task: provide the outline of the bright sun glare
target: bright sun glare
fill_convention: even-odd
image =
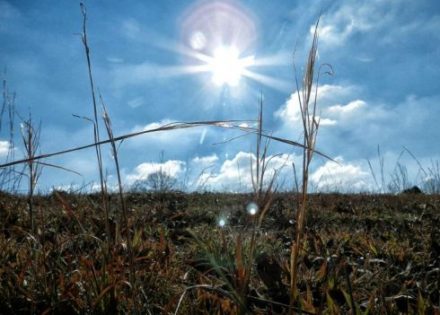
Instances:
[[[239,53],[238,49],[232,46],[230,47],[222,46],[215,49],[212,59],[208,63],[210,71],[212,72],[212,79],[215,84],[219,86],[225,85],[232,86],[237,86],[243,73],[247,66],[252,65],[254,60],[253,56],[245,58],[240,59]]]
[[[248,82],[253,81],[258,83],[286,93],[291,92],[291,83],[281,79],[275,78],[258,70],[258,68],[290,64],[290,55],[280,54],[272,56],[256,56],[256,52],[249,53],[257,48],[257,28],[254,22],[252,13],[240,5],[234,5],[235,1],[196,1],[197,4],[189,8],[184,17],[181,25],[184,45],[165,45],[169,49],[192,59],[197,62],[179,67],[170,67],[163,72],[167,75],[198,74],[203,73],[211,77],[210,83],[218,87],[234,87],[234,91],[244,81]]]

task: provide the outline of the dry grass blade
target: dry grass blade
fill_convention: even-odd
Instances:
[[[82,41],[85,51],[87,62],[88,76],[89,78],[93,107],[94,118],[93,123],[93,129],[94,143],[100,143],[99,123],[97,109],[97,104],[95,92],[94,82],[92,72],[92,68],[90,56],[90,49],[88,44],[87,35],[87,14],[85,5],[81,1],[80,5],[81,11],[83,18],[83,30],[81,36]],[[101,192],[102,205],[105,213],[106,235],[108,243],[113,238],[110,231],[109,210],[106,197],[107,189],[104,177],[102,154],[100,145],[96,145],[95,148],[98,166],[100,182]]]
[[[28,178],[28,205],[29,217],[31,230],[34,234],[36,230],[33,206],[33,201],[35,188],[39,177],[41,173],[41,165],[35,163],[34,159],[35,153],[39,148],[39,144],[41,125],[37,128],[34,127],[31,116],[28,117],[30,118],[22,123],[22,137],[27,159],[27,163],[26,161],[28,172],[27,176]]]
[[[132,238],[128,221],[128,216],[126,204],[124,196],[118,155],[118,151],[114,140],[112,126],[111,122],[110,117],[103,102],[102,97],[100,97],[102,103],[104,115],[104,121],[108,136],[111,141],[112,152],[115,164],[118,183],[118,188],[120,201],[121,205],[122,215],[122,220],[125,226],[127,245],[129,260],[130,282],[132,290],[133,301],[135,302],[135,312],[138,313],[138,308],[136,295],[137,289],[135,273],[134,258],[133,248],[132,243]]]
[[[307,149],[307,146],[304,145],[299,143],[300,142],[295,142],[295,141],[277,137],[275,136],[264,134],[263,133],[263,137],[266,137],[273,140],[283,143],[296,147],[299,147],[303,149]],[[338,162],[326,154],[314,149],[310,149],[310,153],[311,152],[331,161],[335,163],[339,164]],[[1,164],[0,166],[1,168]]]
[[[164,125],[157,128],[150,129],[137,132],[130,133],[116,137],[114,137],[112,141],[118,142],[127,139],[139,136],[144,134],[190,128],[205,126],[212,126],[221,128],[234,129],[244,129],[239,125],[244,122],[249,122],[249,120],[226,120],[224,121],[219,120],[215,121],[208,121],[186,122],[177,122]],[[0,164],[0,168],[2,168],[37,160],[61,155],[86,149],[106,144],[110,144],[112,140],[108,139],[109,140],[103,140],[94,143],[63,150],[51,153],[36,155],[31,158],[27,158]]]
[[[15,159],[15,128],[16,112],[15,107],[16,93],[10,93],[8,87],[5,77],[3,80],[3,101],[0,113],[0,132],[2,131],[5,124],[8,129],[8,148],[5,161],[10,161]],[[2,190],[14,193],[18,191],[24,172],[24,167],[22,171],[18,171],[14,166],[0,170],[0,186]],[[6,69],[4,74],[6,78]]]
[[[36,164],[44,166],[46,166],[58,169],[75,174],[79,176],[82,176],[81,173],[75,171],[58,165],[50,164],[52,163],[47,163],[39,161],[40,162],[36,162]]]
[[[309,169],[315,150],[316,142],[319,126],[319,118],[317,115],[317,98],[320,75],[321,70],[326,66],[329,70],[324,73],[333,74],[333,71],[330,65],[324,64],[318,68],[316,82],[314,81],[318,43],[318,29],[320,20],[318,20],[315,25],[314,33],[311,48],[310,48],[301,87],[299,86],[297,77],[295,72],[297,92],[303,126],[303,144],[302,179],[301,200],[296,214],[295,235],[295,240],[292,244],[291,249],[290,274],[290,286],[291,290],[290,301],[290,306],[293,306],[298,297],[297,288],[297,275],[299,250],[302,246],[302,242],[305,216],[306,216],[308,187]],[[315,93],[313,101],[310,99],[313,92]],[[288,313],[292,315],[292,308]],[[326,155],[325,157],[334,161]]]

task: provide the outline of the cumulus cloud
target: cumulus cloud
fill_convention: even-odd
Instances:
[[[348,192],[367,191],[371,190],[371,177],[369,173],[363,170],[361,166],[345,162],[341,156],[335,159],[338,163],[332,161],[328,161],[323,165],[319,167],[311,174],[310,179],[313,188],[318,191],[337,191]]]
[[[220,161],[219,157],[214,154],[200,157],[196,156],[187,163],[179,160],[169,160],[161,163],[153,162],[148,162],[142,163],[135,167],[132,172],[125,176],[125,183],[129,186],[138,180],[145,180],[151,174],[160,170],[184,184],[183,188],[189,191],[198,190],[239,192],[252,191],[252,179],[251,170],[255,171],[255,166],[256,158],[253,153],[240,151],[234,157]],[[268,163],[265,178],[267,184],[277,172],[278,185],[286,184],[282,182],[286,177],[290,176],[289,183],[293,182],[292,177],[291,165],[295,159],[289,154],[267,156]]]
[[[203,184],[206,189],[216,191],[221,191],[240,192],[252,190],[252,178],[251,171],[255,172],[256,157],[254,153],[239,151],[233,158],[224,160],[219,169],[211,172],[202,174],[198,179],[199,186]],[[268,163],[265,178],[267,183],[277,172],[278,184],[284,184],[280,182],[291,170],[290,166],[294,162],[294,158],[288,154],[267,156]]]
[[[212,154],[212,155],[200,157],[198,156],[194,157],[191,161],[192,164],[202,167],[206,167],[212,165],[214,165],[219,159],[217,155],[216,154]]]
[[[426,143],[435,143],[440,136],[435,117],[440,117],[440,109],[438,105],[440,96],[422,97],[414,95],[407,96],[403,101],[397,102],[386,101],[364,97],[364,92],[358,87],[351,85],[324,85],[318,89],[318,110],[321,120],[321,127],[317,142],[317,149],[333,157],[342,154],[350,161],[367,159],[376,153],[377,144],[388,150],[395,150],[400,151],[404,145],[410,148],[419,154],[438,155],[435,151],[435,146],[427,146]],[[293,93],[274,115],[282,122],[277,132],[282,137],[294,138],[302,136],[302,129],[297,94]]]
[[[317,117],[319,120],[320,126],[333,126],[337,124],[337,121],[332,119],[326,118]]]
[[[361,108],[366,106],[366,103],[362,100],[356,100],[351,102],[346,105],[335,105],[331,106],[327,109],[328,113],[334,114],[337,115],[345,115],[350,114],[360,109]]]
[[[132,173],[126,175],[126,180],[127,184],[131,185],[138,180],[143,180],[147,179],[149,175],[159,171],[161,171],[174,178],[177,178],[184,172],[186,164],[185,162],[177,160],[168,160],[168,161],[161,163],[152,162],[148,162],[142,163],[135,167]]]
[[[319,111],[328,108],[327,112],[323,111],[321,117],[321,125],[334,125],[338,124],[336,119],[338,115],[333,115],[333,117],[325,117],[326,113],[333,114],[345,110],[345,112],[361,107],[362,100],[358,100],[352,104],[350,103],[345,106],[343,106],[338,103],[342,100],[350,100],[351,97],[357,93],[359,89],[357,87],[349,85],[344,86],[342,85],[333,85],[327,84],[318,87],[317,94],[317,102],[319,107]],[[280,107],[280,109],[275,112],[275,117],[279,118],[286,124],[290,124],[300,122],[301,116],[299,101],[298,96],[298,90],[297,92],[292,93],[286,103]]]

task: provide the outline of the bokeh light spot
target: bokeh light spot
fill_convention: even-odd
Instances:
[[[258,205],[254,202],[250,202],[246,207],[246,210],[248,213],[249,214],[253,216],[253,215],[257,214],[257,213],[259,209]]]
[[[221,217],[218,221],[218,226],[222,228],[225,227],[226,223],[226,219],[222,218]]]

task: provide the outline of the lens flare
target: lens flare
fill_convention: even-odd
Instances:
[[[252,49],[255,43],[257,34],[253,14],[243,6],[231,1],[218,0],[216,1],[198,1],[188,8],[184,14],[180,28],[182,32],[183,40],[187,43],[194,49],[202,51],[206,54],[216,47],[224,45],[235,46],[241,51]]]
[[[206,37],[203,32],[199,31],[196,31],[191,35],[190,42],[191,47],[195,50],[201,50],[205,48],[207,40]]]
[[[254,202],[250,202],[246,207],[246,211],[252,216],[256,214],[257,214],[257,213],[259,209],[258,205]]]
[[[226,219],[222,218],[221,217],[218,221],[218,226],[222,228],[225,227],[227,222],[226,223]]]
[[[135,82],[152,78],[164,78],[191,75],[200,75],[204,81],[204,87],[201,91],[209,91],[208,86],[211,80],[206,80],[210,74],[213,85],[221,87],[225,86],[234,87],[239,86],[241,81],[254,81],[279,91],[290,92],[291,83],[258,71],[257,68],[285,65],[290,63],[290,54],[279,53],[272,56],[261,56],[255,52],[257,47],[257,17],[253,12],[236,1],[226,0],[219,0],[211,1],[202,0],[196,1],[184,11],[179,20],[179,29],[181,33],[181,41],[177,42],[152,31],[141,30],[149,40],[151,44],[159,48],[179,54],[183,59],[183,65],[160,65],[147,62],[127,67],[118,73],[122,78],[130,77]],[[240,89],[234,88],[235,94]],[[245,88],[249,85],[241,85]]]

